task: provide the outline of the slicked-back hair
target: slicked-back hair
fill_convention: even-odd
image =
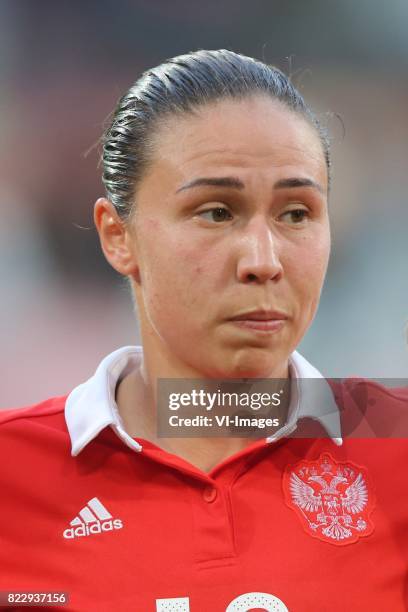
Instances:
[[[155,68],[146,71],[130,88],[119,101],[109,125],[103,137],[103,180],[108,198],[113,204],[121,218],[127,219],[133,210],[136,187],[152,157],[152,136],[160,121],[172,115],[189,114],[201,106],[224,99],[239,100],[258,93],[265,94],[280,102],[290,110],[304,117],[316,130],[321,142],[329,176],[331,167],[329,140],[325,130],[288,77],[279,69],[257,60],[228,50],[200,50],[172,58]]]

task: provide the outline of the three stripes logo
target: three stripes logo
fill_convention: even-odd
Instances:
[[[98,498],[95,497],[88,501],[86,505],[70,523],[71,527],[66,529],[63,533],[64,538],[71,539],[77,537],[86,536],[122,528],[123,524],[121,520],[112,518],[112,516]]]

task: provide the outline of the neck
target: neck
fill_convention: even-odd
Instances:
[[[140,367],[129,374],[120,381],[116,389],[116,402],[126,430],[132,437],[148,440],[166,451],[179,456],[205,472],[209,471],[229,456],[238,452],[254,442],[254,437],[213,437],[193,438],[181,437],[173,438],[157,437],[157,383],[160,378],[201,378],[199,373],[187,368],[177,368],[173,363],[170,367],[169,362],[160,365],[144,356]],[[290,398],[288,393],[284,393],[284,399],[279,410],[279,415],[281,424],[286,421]],[[288,365],[279,369],[281,373],[280,378],[288,378]]]

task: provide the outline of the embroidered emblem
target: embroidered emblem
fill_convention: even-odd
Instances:
[[[373,532],[374,526],[370,518],[374,505],[374,498],[373,489],[369,486],[367,474],[365,469],[348,461],[344,462],[336,461],[328,453],[324,453],[315,461],[304,460],[286,468],[283,478],[283,485],[286,504],[298,514],[306,531],[314,537],[336,545],[350,544],[358,541],[360,537],[367,536]]]

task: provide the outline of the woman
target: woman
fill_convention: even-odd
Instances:
[[[394,467],[406,461],[408,452],[406,441],[341,439],[340,413],[322,375],[295,351],[315,315],[329,259],[330,235],[327,203],[330,177],[328,137],[284,73],[250,58],[226,50],[198,52],[175,58],[144,74],[120,101],[104,139],[103,159],[106,196],[96,201],[94,217],[105,257],[118,272],[129,279],[139,317],[142,346],[121,348],[105,358],[92,378],[64,397],[3,415],[1,463],[4,498],[1,513],[3,527],[0,588],[9,591],[69,592],[69,610],[165,610],[190,611],[245,610],[405,610],[407,567],[407,495],[396,505],[392,498],[407,491],[406,477]],[[268,437],[205,436],[159,437],[157,431],[158,390],[162,380],[202,380],[205,390],[217,379],[225,390],[233,379],[287,379],[290,390],[281,401],[280,428]],[[326,393],[324,403],[316,402],[302,379],[319,379]],[[308,417],[314,420],[314,437],[288,437]],[[349,405],[352,397],[339,385],[334,388],[340,405]],[[399,402],[386,390],[374,389],[380,402]]]

